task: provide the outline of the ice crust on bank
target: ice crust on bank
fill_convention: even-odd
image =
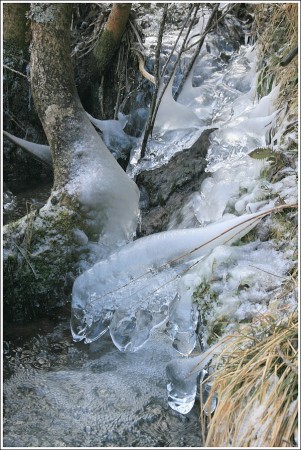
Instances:
[[[203,181],[199,190],[192,194],[190,198],[183,207],[181,213],[176,212],[169,222],[168,229],[181,228],[186,228],[191,226],[197,220],[203,226],[216,221],[225,220],[234,214],[242,214],[246,211],[251,212],[255,212],[266,204],[272,207],[274,203],[269,199],[264,200],[264,196],[267,192],[266,186],[259,181],[261,170],[269,164],[265,161],[255,160],[246,155],[233,160],[230,165],[227,161],[218,169],[214,172]],[[261,197],[262,201],[256,201]]]

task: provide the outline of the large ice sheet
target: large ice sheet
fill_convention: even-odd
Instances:
[[[167,231],[142,238],[126,245],[113,253],[105,260],[100,261],[77,278],[73,286],[71,327],[74,340],[79,341],[91,342],[97,339],[109,329],[115,345],[121,350],[134,351],[141,347],[148,338],[152,329],[166,320],[169,314],[169,306],[177,294],[177,277],[184,274],[201,258],[217,246],[226,243],[230,243],[240,238],[256,225],[264,213],[258,213],[232,218],[221,223],[213,224],[203,228],[197,228]],[[171,320],[178,331],[191,332],[192,327],[188,320],[195,320],[191,314],[191,302],[184,297],[174,311]],[[182,348],[182,342],[178,345],[180,353]]]

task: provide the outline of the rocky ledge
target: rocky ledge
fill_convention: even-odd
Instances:
[[[137,177],[136,182],[141,192],[141,196],[142,200],[140,205],[142,218],[141,225],[139,232],[139,237],[161,231],[166,229],[172,214],[183,206],[185,200],[189,194],[194,192],[199,189],[202,182],[207,176],[205,170],[207,163],[206,158],[208,149],[210,142],[210,134],[217,129],[215,128],[205,130],[191,147],[175,154],[165,165],[153,170],[141,172]]]

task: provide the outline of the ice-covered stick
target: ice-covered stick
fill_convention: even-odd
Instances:
[[[142,238],[126,245],[113,253],[105,260],[99,262],[76,279],[73,287],[72,316],[74,339],[81,340],[91,333],[96,323],[102,323],[108,315],[108,311],[114,311],[121,307],[133,312],[138,308],[153,309],[152,302],[159,302],[155,294],[167,285],[175,280],[176,276],[190,269],[195,263],[219,245],[233,242],[244,236],[250,230],[266,215],[287,208],[297,208],[296,204],[291,205],[283,205],[264,211],[232,218],[226,221],[213,224],[203,228],[184,229],[167,231]],[[81,330],[80,334],[75,330]]]
[[[209,246],[213,242],[218,239],[225,237],[223,244],[231,243],[237,240],[245,235],[249,231],[264,217],[274,212],[285,209],[290,208],[290,209],[299,207],[297,203],[293,204],[286,205],[280,205],[261,212],[250,214],[246,214],[230,220],[211,225],[203,228],[205,230],[210,227],[220,225],[220,226],[228,224],[230,226],[218,235],[213,237],[200,245],[196,247],[186,254],[182,255],[178,258],[169,262],[174,263],[178,260],[184,257],[199,251],[204,247]],[[231,226],[231,221],[236,222]],[[237,233],[232,234],[237,228]],[[221,245],[219,244],[215,244],[214,246]],[[227,240],[227,235],[229,237]]]
[[[128,256],[136,254],[135,261],[139,258],[141,251],[148,250],[143,258],[149,265],[154,264],[155,260],[164,259],[162,265],[156,265],[156,271],[163,270],[167,264],[172,265],[177,264],[180,260],[191,259],[195,259],[207,253],[219,245],[232,243],[245,235],[249,231],[264,217],[272,213],[288,208],[297,208],[298,204],[292,204],[288,205],[280,205],[261,212],[239,216],[216,224],[212,224],[202,228],[184,229],[167,231],[158,233],[145,237],[139,239],[127,245],[113,253],[113,255],[106,260],[96,264],[90,271],[98,265],[102,266],[105,261],[116,260],[117,257],[125,258],[128,251]],[[130,281],[107,293],[110,294],[138,280],[148,272],[145,271],[138,276],[133,276]],[[196,242],[197,239],[203,239],[203,242],[196,246],[185,252],[184,249],[188,247],[189,242]],[[178,250],[178,256],[169,258],[165,250],[171,254],[176,253],[175,246]],[[167,240],[172,247],[168,246],[163,248],[159,246]],[[127,265],[123,266],[120,264],[120,269],[126,271]],[[174,244],[180,239],[182,243],[177,246]],[[144,243],[143,248],[140,244]],[[154,271],[152,266],[151,271]]]

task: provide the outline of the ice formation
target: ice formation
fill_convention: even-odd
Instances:
[[[169,90],[165,112],[169,114],[181,102],[184,120],[189,128],[187,111],[191,107],[193,122],[196,116],[202,128],[172,129],[180,120],[172,116],[169,125],[163,113],[157,125],[160,137],[149,141],[145,159],[138,162],[139,150],[133,152],[131,176],[143,169],[157,167],[168,160],[176,152],[191,145],[207,126],[220,128],[214,134],[209,154],[208,177],[183,208],[184,221],[171,223],[170,228],[189,228],[196,217],[203,228],[152,237],[127,245],[80,276],[74,284],[72,307],[72,330],[75,341],[92,342],[108,330],[117,347],[127,352],[121,355],[109,349],[104,339],[91,343],[90,350],[101,347],[101,357],[85,361],[82,348],[69,347],[70,359],[78,364],[71,369],[28,371],[22,367],[5,385],[9,406],[6,437],[9,446],[48,446],[52,444],[77,446],[112,445],[112,438],[121,432],[121,446],[130,429],[141,429],[141,419],[153,434],[152,422],[160,430],[171,431],[170,423],[162,421],[166,411],[158,415],[158,407],[166,397],[161,382],[167,381],[169,407],[186,415],[194,405],[199,375],[203,377],[212,354],[207,353],[193,357],[188,357],[195,345],[195,324],[198,317],[192,294],[201,288],[201,312],[207,321],[201,331],[203,347],[207,348],[212,327],[226,315],[231,318],[223,333],[231,332],[233,323],[251,319],[254,314],[265,313],[274,300],[269,289],[277,293],[290,268],[291,249],[276,251],[271,243],[257,241],[235,247],[223,244],[224,236],[189,255],[200,242],[196,237],[206,233],[208,224],[215,223],[219,232],[237,215],[273,207],[279,197],[287,204],[296,202],[298,196],[296,172],[289,168],[283,169],[284,178],[273,184],[260,177],[261,169],[270,163],[253,160],[246,154],[258,146],[269,144],[271,128],[275,119],[273,102],[277,96],[277,87],[257,104],[255,98],[256,75],[255,71],[256,49],[252,46],[242,46],[239,53],[229,49],[225,39],[218,43],[207,36],[210,54],[203,50],[177,102],[172,101]],[[117,170],[103,148],[100,155],[90,156],[88,163],[89,175],[81,173],[69,188],[78,191],[83,201],[87,220],[93,225],[95,221],[107,220],[106,237],[112,246],[130,236],[135,227],[138,194],[134,185]],[[123,119],[119,121],[97,122],[107,145],[123,144]],[[76,229],[73,234],[82,245],[99,245],[88,241],[82,230]],[[271,147],[277,148],[287,123],[271,139]],[[210,291],[218,298],[209,312],[205,310],[206,302],[212,302]],[[257,426],[258,412],[251,407],[249,417]],[[288,132],[284,138],[289,142],[296,142],[296,135]],[[219,57],[222,50],[231,60],[225,65]],[[159,327],[163,321],[167,322],[165,335]],[[106,169],[98,171],[104,155]],[[171,423],[181,433],[180,421]],[[155,46],[156,38],[145,40]],[[78,151],[83,153],[86,149],[79,144]],[[183,355],[175,360],[176,350]],[[163,374],[166,364],[168,381]],[[157,26],[151,16],[151,27]],[[148,414],[151,401],[153,414]],[[55,433],[48,437],[50,427]],[[143,351],[132,353],[143,346]],[[169,414],[179,420],[179,415]],[[16,397],[16,390],[23,393]]]
[[[88,113],[87,115],[92,124],[101,131],[104,142],[110,150],[113,155],[116,159],[124,157],[125,155],[133,144],[135,140],[124,132],[123,129],[127,121],[127,117],[120,112],[118,116],[118,120],[100,120],[95,118]],[[43,145],[34,143],[17,137],[3,130],[3,133],[9,140],[27,151],[37,158],[45,163],[52,168],[53,165],[51,153],[49,145]]]
[[[198,303],[202,316],[202,320],[208,325],[202,325],[200,329],[203,346],[208,349],[208,342],[212,335],[212,331],[217,323],[224,327],[223,332],[224,336],[230,333],[238,322],[250,320],[254,315],[265,314],[271,307],[270,295],[266,293],[271,290],[277,291],[285,279],[290,264],[289,262],[290,254],[285,259],[283,254],[274,250],[271,243],[255,241],[244,245],[236,246],[221,245],[215,248],[210,254],[206,256],[181,278],[179,291],[185,294],[183,300],[188,304],[192,305],[195,291],[203,286]],[[199,367],[198,362],[204,354],[196,357],[176,358],[167,367],[167,373],[169,380],[167,386],[169,406],[179,412],[185,414],[190,411],[194,404],[197,390],[197,377],[205,365]],[[178,326],[185,326],[188,310],[183,308],[181,312],[181,318],[178,322]],[[181,342],[182,354],[187,347],[187,339]],[[273,268],[271,273],[270,261],[273,261]],[[193,329],[193,320],[189,324]],[[196,371],[190,370],[195,365]],[[204,389],[211,387],[205,384]],[[208,304],[212,305],[208,311]],[[186,356],[190,353],[187,351]]]
[[[279,93],[279,87],[274,87],[269,95],[256,102],[256,47],[249,45],[241,46],[239,52],[224,41],[208,35],[206,39],[207,51],[203,48],[177,102],[173,99],[172,86],[177,84],[177,74],[173,77],[162,100],[155,124],[155,135],[148,142],[145,158],[139,160],[139,145],[133,148],[128,173],[133,177],[142,170],[147,170],[163,165],[178,151],[191,145],[208,126],[219,128],[213,133],[208,155],[208,177],[183,207],[185,219],[180,223],[172,220],[169,231],[143,238],[125,246],[81,275],[74,284],[72,306],[72,334],[76,341],[93,342],[108,330],[114,343],[120,350],[134,352],[143,346],[155,328],[164,323],[174,348],[184,357],[173,361],[167,366],[169,405],[184,415],[193,407],[195,397],[197,375],[205,367],[195,363],[202,360],[202,355],[196,359],[188,357],[196,345],[195,329],[198,315],[193,299],[194,291],[209,279],[215,266],[219,266],[216,284],[210,282],[220,301],[209,321],[213,322],[226,313],[233,314],[233,320],[248,320],[257,312],[264,312],[266,307],[264,293],[268,285],[278,289],[288,267],[282,254],[276,253],[266,244],[249,244],[232,249],[227,245],[246,234],[265,213],[261,211],[276,205],[277,195],[281,195],[287,204],[296,201],[296,176],[292,172],[273,186],[266,180],[260,180],[261,170],[270,163],[251,159],[248,155],[254,148],[275,144],[277,136],[271,140],[272,131],[282,112],[276,111],[273,104]],[[190,228],[195,217],[204,228]],[[274,261],[276,276],[269,271],[270,259]],[[222,51],[230,59],[227,64],[220,57]],[[206,348],[208,337],[203,329],[203,342]],[[148,45],[154,45],[153,39],[147,39]],[[204,26],[201,18],[198,27]],[[229,278],[224,278],[227,271]]]
[[[167,386],[168,398],[168,402],[171,408],[183,414],[187,414],[192,408],[194,404],[197,391],[197,379],[201,372],[205,372],[205,368],[215,354],[220,352],[222,345],[220,344],[216,344],[208,349],[203,354],[193,357],[180,359],[176,358],[169,362],[166,367],[166,372],[168,381]]]
[[[127,176],[93,128],[90,134],[86,134],[85,140],[76,142],[74,151],[75,155],[72,168],[73,176],[66,186],[68,193],[76,196],[81,206],[82,213],[85,219],[85,224],[90,230],[90,234],[95,236],[96,244],[99,238],[99,231],[102,227],[101,243],[111,249],[131,239],[136,230],[139,210],[138,206],[139,198],[139,190],[135,183]],[[93,245],[93,237],[90,244]]]
[[[259,160],[252,159],[248,156],[243,156],[234,160],[230,164],[226,162],[220,165],[219,169],[206,178],[201,185],[200,190],[195,192],[183,207],[183,213],[180,215],[185,219],[180,223],[178,219],[178,213],[173,216],[169,224],[169,229],[190,227],[197,217],[198,222],[204,225],[214,222],[228,219],[232,214],[242,214],[246,211],[252,213],[267,204],[271,207],[274,205],[270,198],[264,198],[267,193],[267,188],[265,184],[259,182],[260,174],[263,168],[267,166],[267,162]],[[257,201],[258,197],[262,199],[260,202]]]
[[[31,142],[17,137],[3,130],[3,134],[10,140],[14,143],[27,151],[35,157],[40,160],[47,164],[48,166],[52,167],[52,158],[50,150],[50,147],[45,145],[37,144]]]
[[[173,346],[177,351],[183,355],[188,355],[195,349],[197,337],[195,331],[197,323],[198,315],[196,306],[193,302],[193,298],[190,291],[179,281],[178,293],[174,300],[171,304],[169,310],[169,325],[168,330],[173,342]]]
[[[172,93],[173,83],[175,74],[171,79],[166,89],[161,101],[156,118],[154,128],[155,132],[160,133],[167,131],[191,128],[195,128],[199,129],[202,125],[201,121],[195,113],[190,109],[174,100]],[[159,90],[158,96],[160,96],[163,85]]]
[[[232,218],[221,223],[212,224],[203,228],[173,230],[156,234],[139,239],[121,248],[113,253],[105,260],[100,261],[77,278],[73,286],[71,327],[74,340],[83,340],[87,343],[95,341],[109,329],[113,341],[120,350],[135,351],[140,348],[149,337],[152,329],[165,321],[168,317],[170,304],[177,294],[177,276],[184,273],[201,258],[217,246],[226,243],[231,243],[240,238],[253,228],[267,212],[261,212]],[[178,305],[175,305],[171,320],[175,329],[174,339],[176,340],[175,347],[185,353],[192,351],[193,347],[186,333],[192,334],[193,326],[189,322],[194,320],[191,311],[191,303],[183,298]],[[184,341],[179,343],[182,335]]]
[[[70,195],[76,194],[80,204],[86,226],[93,237],[91,242],[87,242],[88,238],[83,230],[74,229],[74,236],[78,243],[83,245],[88,244],[88,248],[99,258],[113,248],[132,239],[136,231],[139,212],[139,190],[135,183],[125,173],[93,128],[87,139],[75,143],[75,156],[72,169],[72,178],[65,187]],[[91,122],[103,131],[105,138],[110,142],[109,136],[119,142],[125,142],[126,135],[122,130],[126,120],[125,116],[120,115],[120,121],[100,121],[87,114]],[[40,160],[52,167],[52,158],[49,146],[37,144],[21,139],[4,131],[4,135],[8,137],[11,141],[23,148]],[[120,144],[119,151],[115,154],[115,158],[123,156],[124,147]],[[102,247],[93,244],[99,240],[99,232],[102,228],[101,239]],[[51,208],[50,201],[43,209]]]
[[[102,132],[102,138],[109,149],[113,155],[116,159],[125,158],[129,152],[130,148],[134,145],[135,139],[124,132],[124,128],[127,121],[127,117],[121,113],[118,114],[118,120],[100,120],[93,117],[87,113],[88,116],[93,125],[97,128]]]

